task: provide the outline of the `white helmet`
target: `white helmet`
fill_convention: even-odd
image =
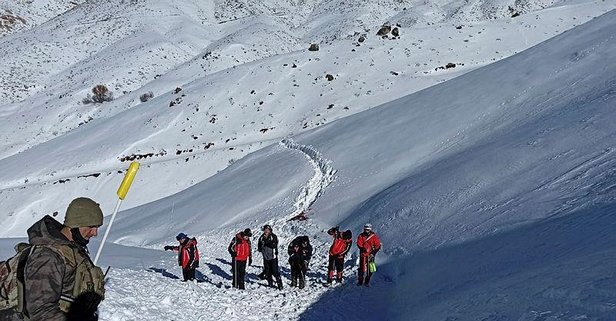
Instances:
[[[364,230],[372,230],[372,224],[368,223],[367,222],[364,226]]]

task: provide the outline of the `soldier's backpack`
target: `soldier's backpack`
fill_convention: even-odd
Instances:
[[[76,250],[70,246],[62,245],[56,246],[40,245],[32,246],[26,243],[20,243],[15,246],[17,254],[5,262],[0,262],[0,310],[4,310],[13,309],[17,312],[24,313],[23,307],[25,266],[30,254],[40,247],[45,247],[51,249],[60,255],[68,267],[75,270],[75,283],[70,297],[62,296],[59,302],[60,309],[65,312],[69,311],[72,301],[83,293],[90,292],[97,293],[100,297],[104,299],[104,275],[102,271],[99,267],[93,265],[89,258],[82,255],[77,255]]]
[[[31,251],[30,245],[26,243],[18,243],[15,247],[17,254],[6,261],[0,262],[0,310],[16,309],[17,311],[21,310],[19,297],[23,294],[24,288],[23,286],[24,282],[24,272],[25,264]]]

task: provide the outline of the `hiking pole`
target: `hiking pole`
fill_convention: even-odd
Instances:
[[[234,288],[236,288],[238,287],[237,276],[238,273],[237,268],[237,260],[234,259],[236,258],[232,258],[233,264],[233,284],[232,284]]]
[[[117,191],[118,201],[113,212],[110,222],[98,249],[96,256],[94,260],[94,265],[96,265],[101,253],[118,211],[121,204],[128,192],[140,165],[138,162],[132,162],[129,167],[125,176],[120,186]]]

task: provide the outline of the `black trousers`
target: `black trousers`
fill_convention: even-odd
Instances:
[[[259,278],[262,279],[266,279],[267,273],[268,273],[267,268],[268,268],[267,264],[267,260],[263,259],[263,271],[259,274]]]
[[[265,277],[270,285],[274,284],[273,283],[273,279],[277,280],[277,281],[281,279],[279,269],[278,259],[272,259],[270,260],[264,260],[264,267]]]
[[[328,273],[328,282],[330,282],[331,283],[334,277],[334,273],[336,272],[336,276],[338,280],[341,280],[344,267],[344,257],[333,256],[329,256]]]
[[[291,286],[299,286],[300,288],[304,288],[305,284],[305,279],[307,271],[307,266],[301,261],[290,261],[291,273],[291,277],[292,281]]]
[[[191,281],[195,279],[195,272],[196,268],[186,267],[187,268],[183,268],[182,271],[184,281]]]
[[[232,263],[233,285],[233,287],[240,289],[245,289],[245,285],[246,269],[247,262],[245,261],[239,261],[234,259],[236,258],[233,258]]]

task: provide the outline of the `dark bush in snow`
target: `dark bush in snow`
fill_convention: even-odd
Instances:
[[[146,102],[150,99],[153,98],[153,92],[149,91],[148,92],[141,95],[140,97],[140,101],[142,102]]]
[[[391,30],[391,26],[385,25],[378,30],[377,35],[380,36],[386,36]]]
[[[397,37],[401,36],[400,35],[399,30],[399,28],[395,27],[391,32],[392,36]]]
[[[88,94],[89,95],[85,98],[84,98],[82,102],[86,104],[91,103],[101,103],[111,101],[113,100],[113,93],[104,85],[96,85],[96,86],[92,88],[92,95]]]

